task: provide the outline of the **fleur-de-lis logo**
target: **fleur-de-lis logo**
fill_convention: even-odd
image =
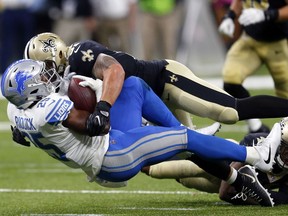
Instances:
[[[57,48],[55,44],[55,40],[50,38],[46,40],[40,40],[40,41],[43,45],[43,49],[42,47],[43,52],[52,52],[57,50]]]
[[[178,79],[176,75],[174,74],[170,76],[168,77],[170,77],[170,81],[171,83],[179,81],[178,80]]]
[[[82,61],[87,62],[85,61],[89,61],[89,62],[93,60],[94,60],[94,58],[93,51],[90,49],[86,51],[81,51],[82,55],[83,53],[82,60]]]

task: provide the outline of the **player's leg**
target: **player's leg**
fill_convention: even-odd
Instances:
[[[209,193],[218,193],[221,181],[220,179],[211,175],[207,173],[205,174],[208,176],[204,177],[190,177],[178,179],[177,181],[185,187],[191,189],[195,189],[201,191],[203,191]]]
[[[161,127],[144,127],[131,130],[125,133],[113,130],[110,133],[110,145],[103,161],[100,173],[97,176],[102,179],[113,182],[126,181],[134,176],[145,166],[158,163],[166,160],[179,153],[187,150],[195,153],[202,157],[216,160],[227,159],[238,161],[244,161],[253,164],[259,168],[266,171],[272,168],[272,159],[267,165],[263,160],[267,158],[273,158],[279,145],[281,136],[280,124],[275,124],[271,132],[260,147],[244,147],[223,139],[212,136],[203,135],[192,130],[188,130],[184,127],[165,128]],[[257,178],[256,174],[252,172],[253,176],[247,177],[244,175],[239,176],[235,170],[231,170],[228,165],[223,173],[218,174],[222,179],[234,184],[234,186],[239,185],[244,186],[254,193],[258,197],[257,201],[262,205],[274,206],[268,192],[262,187],[258,181],[250,181]],[[249,196],[248,190],[241,191]],[[216,171],[211,167],[212,173]]]
[[[115,143],[118,145],[110,145],[103,162],[103,166],[99,177],[111,181],[124,181],[130,179],[140,171],[142,167],[149,165],[158,163],[167,160],[173,156],[184,151],[190,151],[201,157],[216,160],[222,160],[224,159],[233,161],[246,162],[256,166],[260,169],[266,171],[272,168],[272,160],[265,164],[263,160],[271,156],[273,158],[276,153],[277,148],[280,143],[281,131],[279,124],[275,124],[273,130],[260,147],[246,147],[238,145],[230,141],[217,137],[204,135],[181,126],[172,128],[156,127],[144,127],[131,130],[125,133],[118,131],[111,131],[110,136],[110,143]]]
[[[166,60],[169,63],[166,67],[166,81],[163,94],[161,98],[165,103],[169,103],[174,104],[179,108],[177,109],[182,109],[192,114],[203,117],[207,117],[216,121],[227,123],[234,123],[238,121],[238,114],[235,108],[235,99],[226,92],[216,86],[201,79],[194,75],[192,71],[182,64],[178,62],[170,60]]]
[[[176,107],[175,106],[174,104],[169,103],[165,103],[166,105],[176,118],[184,125],[190,128],[191,129],[195,129],[196,127],[193,123],[191,114],[188,112],[183,110]]]
[[[232,46],[227,54],[222,73],[223,75],[224,86],[224,90],[236,98],[246,98],[250,96],[250,93],[246,90],[242,84],[247,77],[253,73],[260,67],[262,63],[258,54],[255,47],[256,46],[255,41],[251,38],[247,38],[242,35]],[[266,128],[259,119],[249,119],[246,121],[250,132],[256,132],[260,130],[264,130]],[[241,119],[240,115],[246,111],[241,109],[241,114],[238,109],[239,119]],[[252,118],[256,118],[253,115]]]
[[[142,126],[142,117],[143,117],[150,122],[160,126],[170,127],[179,126],[181,124],[175,117],[163,102],[143,80],[137,77],[131,76],[124,81],[123,87],[116,101],[111,109],[111,126],[113,129],[120,130],[123,132],[135,128]]]
[[[151,166],[145,167],[147,169],[143,170],[142,168],[142,171],[153,178],[164,179],[175,179],[191,177],[204,177],[205,175],[205,171],[198,166],[196,164],[189,160],[173,160],[169,161],[165,161]]]
[[[274,42],[266,43],[261,42],[257,48],[258,48],[260,53],[264,56],[265,56],[265,62],[270,73],[274,81],[275,85],[276,95],[283,98],[288,98],[288,60],[287,62],[288,56],[288,50],[287,41],[288,40],[284,39],[283,40]]]

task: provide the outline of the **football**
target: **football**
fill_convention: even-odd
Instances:
[[[68,91],[68,95],[71,100],[74,104],[74,106],[76,109],[88,111],[89,113],[93,113],[95,109],[97,99],[96,96],[95,92],[90,88],[88,87],[83,87],[79,85],[79,82],[83,81],[82,79],[78,78],[73,78],[73,76],[69,84]]]

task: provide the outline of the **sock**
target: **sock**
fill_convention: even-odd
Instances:
[[[235,182],[237,177],[238,173],[235,169],[231,167],[231,172],[232,172],[230,176],[229,177],[226,182],[231,185]]]
[[[249,164],[254,165],[256,161],[258,161],[260,157],[258,151],[253,147],[246,147],[246,158],[245,162],[247,162]]]
[[[253,131],[252,132],[259,130],[262,125],[262,123],[260,119],[250,119],[246,121],[248,125],[249,131]]]
[[[235,170],[237,173],[236,179],[235,180],[231,185],[235,188],[237,192],[240,192],[242,190],[243,180],[241,174],[239,173]]]

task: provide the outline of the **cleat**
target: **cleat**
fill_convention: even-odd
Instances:
[[[274,163],[274,158],[281,141],[281,128],[279,123],[275,123],[269,135],[264,139],[259,142],[257,146],[253,146],[259,154],[260,158],[261,159],[257,160],[255,164],[251,164],[253,165],[257,168],[264,172],[268,172],[271,171]]]
[[[260,128],[258,130],[254,131],[251,131],[250,129],[249,133],[270,133],[270,128],[267,126],[263,124],[262,124]]]
[[[197,129],[195,131],[202,134],[207,135],[214,135],[220,130],[221,126],[222,125],[218,122],[216,122],[211,125],[203,128]]]
[[[274,205],[273,199],[267,189],[264,188],[259,181],[257,177],[257,173],[254,168],[249,165],[246,165],[239,169],[238,172],[241,176],[243,181],[242,190],[231,199],[241,199],[245,202],[247,199],[247,197],[251,198],[262,206],[266,206],[273,207]]]

